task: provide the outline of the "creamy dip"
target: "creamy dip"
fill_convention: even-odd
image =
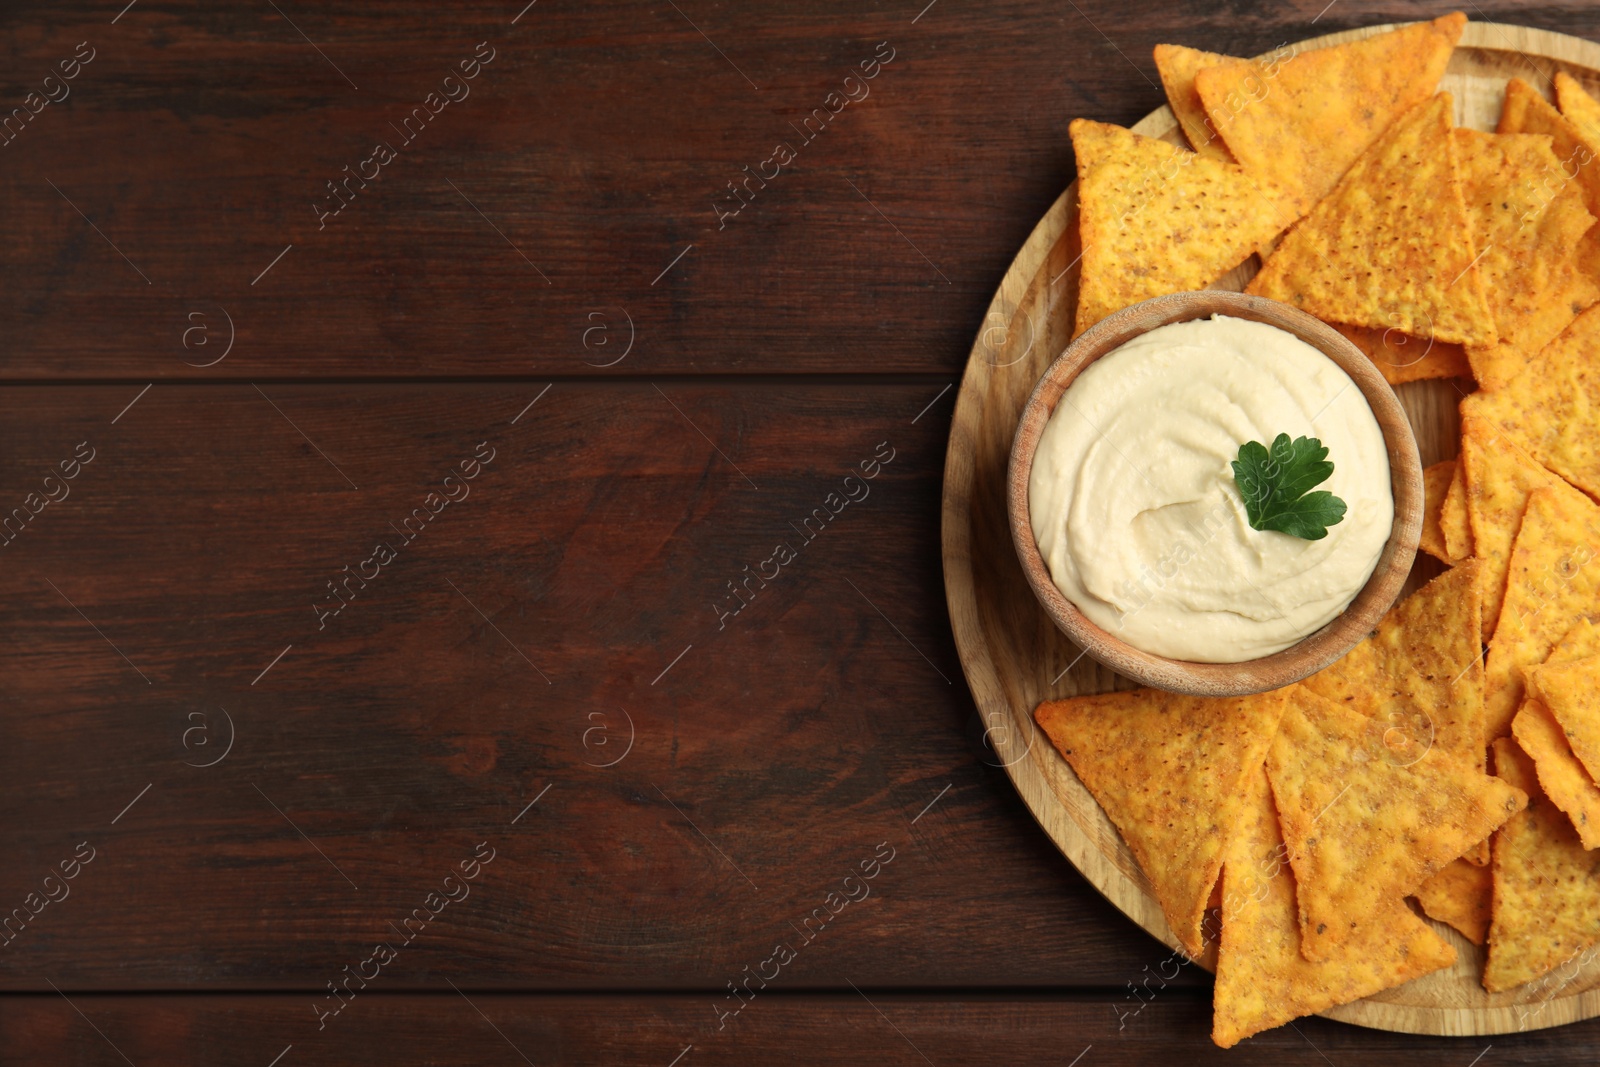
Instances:
[[[1297,337],[1267,324],[1222,315],[1159,327],[1115,349],[1087,367],[1064,393],[1041,436],[1029,483],[1031,528],[1054,583],[1092,622],[1139,649],[1172,658],[1204,662],[1238,662],[1278,652],[1323,626],[1346,608],[1370,577],[1393,526],[1393,504],[1384,436],[1360,389],[1334,362]],[[1270,443],[1281,433],[1320,439],[1335,469],[1318,487],[1346,501],[1347,514],[1318,541],[1252,528],[1230,465],[1244,442]]]

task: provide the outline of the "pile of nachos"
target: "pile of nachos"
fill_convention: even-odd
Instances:
[[[1458,13],[1336,45],[1247,60],[1166,44],[1154,50],[1166,94],[1190,149],[1083,118],[1069,127],[1077,161],[1080,258],[1075,334],[1138,300],[1205,287],[1260,261],[1245,291],[1293,305],[1341,330],[1395,383],[1448,378],[1461,392],[1459,457],[1425,470],[1427,501],[1421,547],[1447,568],[1396,606],[1366,640],[1332,666],[1286,689],[1240,698],[1201,698],[1144,688],[1044,702],[1035,719],[1123,835],[1185,953],[1216,961],[1213,1041],[1225,1048],[1268,1028],[1388,989],[1456,963],[1457,949],[1424,915],[1484,947],[1482,985],[1494,993],[1541,981],[1546,998],[1600,952],[1600,451],[1600,103],[1568,72],[1554,73],[1553,102],[1521,78],[1509,81],[1496,133],[1456,127],[1454,101],[1437,88],[1467,20]]]

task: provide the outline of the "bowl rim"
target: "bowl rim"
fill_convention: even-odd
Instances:
[[[1411,568],[1421,533],[1423,494],[1420,457],[1410,423],[1393,389],[1370,358],[1338,331],[1300,309],[1259,296],[1223,290],[1203,290],[1158,296],[1113,313],[1071,340],[1040,377],[1023,408],[1012,443],[1007,472],[1007,504],[1013,543],[1033,594],[1058,628],[1092,659],[1133,680],[1164,690],[1199,696],[1241,696],[1272,690],[1298,681],[1335,662],[1369,634],[1397,600]],[[1029,481],[1041,434],[1065,390],[1087,366],[1128,341],[1161,326],[1208,317],[1217,313],[1275,326],[1305,341],[1343,369],[1360,391],[1380,426],[1388,456],[1395,520],[1368,581],[1338,616],[1288,647],[1263,657],[1226,664],[1181,660],[1148,652],[1109,633],[1087,618],[1055,585],[1036,545],[1028,504]]]

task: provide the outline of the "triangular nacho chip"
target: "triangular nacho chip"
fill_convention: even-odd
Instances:
[[[1440,525],[1449,557],[1448,562],[1455,562],[1473,556],[1475,552],[1466,503],[1465,468],[1457,459],[1455,472],[1440,509]]]
[[[1486,991],[1496,992],[1524,984],[1577,957],[1600,940],[1600,867],[1586,850],[1564,815],[1542,794],[1532,762],[1510,738],[1499,738],[1493,746],[1498,776],[1529,796],[1526,810],[1512,817],[1495,837],[1493,911],[1487,960],[1482,979]]]
[[[1472,369],[1463,346],[1425,338],[1412,337],[1397,330],[1381,330],[1332,322],[1331,325],[1364,352],[1391,385],[1437,378],[1472,377]]]
[[[1159,44],[1154,47],[1154,60],[1170,106],[1188,142],[1196,152],[1224,162],[1234,163],[1233,157],[1211,125],[1194,84],[1197,70],[1222,63],[1247,62],[1231,57],[1178,45]]]
[[[1483,839],[1525,803],[1525,796],[1465,762],[1435,750],[1407,767],[1390,758],[1379,724],[1297,686],[1268,752],[1268,772],[1297,886],[1302,955],[1317,962],[1344,952],[1364,921],[1407,894]]]
[[[1241,698],[1202,698],[1144,689],[1042,702],[1034,714],[1038,723],[1121,833],[1150,882],[1171,929],[1190,956],[1199,957],[1206,946],[1200,925],[1230,838],[1238,823],[1240,779],[1260,764],[1286,703],[1282,691]]]
[[[1574,753],[1562,726],[1539,699],[1531,695],[1524,700],[1512,726],[1513,735],[1522,749],[1535,763],[1541,789],[1568,817],[1586,849],[1600,848],[1600,789],[1589,771]],[[1579,622],[1553,649],[1544,665],[1562,664],[1600,655],[1600,630],[1586,619]]]
[[[1600,145],[1600,102],[1585,90],[1581,84],[1565,71],[1555,73],[1554,84],[1558,106],[1562,115],[1573,124],[1584,141],[1590,145]]]
[[[1543,184],[1552,194],[1568,182],[1575,182],[1581,188],[1585,206],[1591,215],[1600,218],[1600,143],[1593,140],[1545,99],[1537,90],[1521,79],[1513,78],[1507,83],[1503,110],[1496,132],[1539,134],[1551,136],[1553,150],[1558,159],[1560,171]],[[1591,275],[1600,269],[1600,231],[1591,230],[1577,250],[1577,256]],[[1558,74],[1556,79],[1559,93],[1563,75]]]
[[[1600,374],[1595,373],[1595,352],[1600,350],[1600,305],[1595,305],[1578,316],[1559,337],[1544,348],[1521,374],[1503,389],[1474,393],[1461,402],[1462,417],[1471,415],[1490,419],[1530,456],[1592,496],[1600,496],[1600,436],[1594,432],[1596,413],[1600,411]]]
[[[1560,725],[1574,754],[1593,778],[1600,778],[1600,657],[1594,656],[1560,662],[1553,656],[1546,664],[1526,670],[1525,677],[1530,696],[1542,702]]]
[[[1539,768],[1539,788],[1565,813],[1587,849],[1600,847],[1600,790],[1588,768],[1576,756],[1560,724],[1536,695],[1531,685],[1512,725],[1512,735]],[[1600,655],[1600,628],[1588,619],[1580,619],[1552,649],[1543,666],[1569,663]],[[1543,667],[1532,667],[1522,672],[1525,680],[1532,671]]]
[[[1452,563],[1440,519],[1445,496],[1455,475],[1456,460],[1446,460],[1429,466],[1423,470],[1424,499],[1423,523],[1419,541],[1419,548],[1445,563]]]
[[[1499,335],[1496,344],[1468,348],[1474,375],[1485,388],[1503,388],[1525,368],[1528,360],[1567,327],[1578,313],[1600,299],[1600,283],[1579,265],[1577,250],[1593,222],[1578,184],[1563,179],[1549,137],[1535,134],[1490,134],[1475,130],[1456,129],[1461,186],[1480,255],[1478,266]]]
[[[1463,420],[1460,462],[1464,465],[1467,490],[1467,504],[1476,556],[1483,564],[1483,639],[1492,636],[1504,596],[1511,552],[1529,496],[1534,489],[1547,488],[1556,493],[1570,495],[1579,506],[1586,501],[1582,494],[1535,462],[1527,453],[1485,419],[1470,415]],[[1503,729],[1485,739],[1501,736]]]
[[[1293,218],[1286,194],[1274,180],[1120,127],[1077,118],[1069,126],[1078,169],[1079,220],[1082,255],[1075,335],[1117,310],[1157,295],[1203,289],[1247,258],[1259,244],[1275,235]]]
[[[1600,789],[1571,749],[1559,724],[1541,702],[1530,698],[1524,700],[1513,722],[1512,733],[1521,748],[1534,761],[1540,786],[1551,802],[1567,816],[1585,849],[1600,847]]]
[[[1600,160],[1596,160],[1596,152],[1600,147],[1588,139],[1577,125],[1565,117],[1534,88],[1521,78],[1513,78],[1506,84],[1504,105],[1497,132],[1547,135],[1552,138],[1552,148],[1562,172],[1559,178],[1576,181],[1583,191],[1585,204],[1591,214],[1600,217]]]
[[[1249,1036],[1296,1018],[1359,999],[1454,963],[1456,951],[1396,899],[1367,917],[1341,955],[1320,964],[1307,961],[1300,952],[1294,876],[1289,867],[1264,769],[1257,768],[1242,783],[1244,800],[1240,831],[1230,847],[1223,877],[1224,901],[1214,1000],[1213,1041],[1224,1049]]]
[[[1600,542],[1600,509],[1580,496],[1539,488],[1531,493],[1511,554],[1505,598],[1489,648],[1485,672],[1486,736],[1491,739],[1506,735],[1524,696],[1523,669],[1542,663],[1555,645],[1580,619],[1600,609],[1600,560],[1592,546]]]
[[[1245,291],[1291,304],[1324,319],[1466,344],[1491,344],[1497,335],[1478,269],[1471,228],[1457,177],[1450,97],[1443,92],[1399,118],[1351,168],[1335,189],[1287,234]]]
[[[1210,119],[1237,161],[1260,172],[1282,175],[1298,192],[1305,207],[1319,200],[1396,118],[1434,93],[1466,19],[1456,13],[1336,46],[1317,49],[1262,64],[1235,61],[1197,70],[1195,85]]]
[[[1588,618],[1584,618],[1577,621],[1552,649],[1544,665],[1564,664],[1600,655],[1600,627]]]
[[[1419,887],[1415,895],[1425,914],[1456,929],[1471,942],[1481,945],[1485,942],[1491,917],[1492,872],[1488,867],[1475,865],[1457,858]]]
[[[1464,761],[1481,771],[1484,765],[1482,663],[1479,633],[1480,591],[1479,561],[1468,560],[1436,577],[1390,610],[1373,633],[1338,661],[1305,679],[1301,685],[1318,695],[1377,722],[1391,758],[1406,765],[1434,750]]]

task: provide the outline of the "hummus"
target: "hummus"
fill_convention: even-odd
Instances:
[[[1191,662],[1240,662],[1280,651],[1329,622],[1348,606],[1369,578],[1392,529],[1393,504],[1384,436],[1361,391],[1340,367],[1305,342],[1268,324],[1219,315],[1157,328],[1106,354],[1083,371],[1065,392],[1041,435],[1029,482],[1030,520],[1040,553],[1057,588],[1095,624],[1144,651]],[[1252,529],[1230,465],[1244,442],[1270,443],[1281,433],[1320,439],[1334,470],[1318,487],[1346,501],[1348,511],[1320,540]]]

